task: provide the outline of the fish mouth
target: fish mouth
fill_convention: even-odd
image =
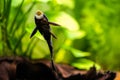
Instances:
[[[43,17],[43,12],[39,10],[37,10],[35,16],[37,19],[42,19]]]
[[[36,15],[40,16],[40,15],[44,14],[39,10],[37,10],[36,13]]]

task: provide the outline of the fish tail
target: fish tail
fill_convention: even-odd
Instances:
[[[53,51],[52,42],[51,41],[47,41],[49,47],[51,60],[51,66],[54,71],[56,71],[56,70],[53,58]]]
[[[51,41],[47,41],[50,51],[51,61],[51,66],[54,72],[55,71],[57,74],[58,80],[62,80],[62,75],[61,74],[57,69],[54,63],[53,55],[53,51],[52,42]]]

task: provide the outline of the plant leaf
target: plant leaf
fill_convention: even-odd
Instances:
[[[94,65],[96,66],[96,69],[100,69],[100,66],[97,64],[96,64],[92,61],[88,59],[79,59],[74,61],[73,60],[73,64],[72,62],[71,65],[79,69],[85,69],[90,70],[88,69]]]

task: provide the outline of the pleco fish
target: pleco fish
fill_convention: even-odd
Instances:
[[[53,70],[56,71],[56,70],[53,59],[53,50],[51,38],[51,34],[54,38],[56,38],[54,34],[51,32],[50,27],[50,23],[52,25],[59,26],[61,25],[51,22],[49,22],[47,18],[44,14],[42,14],[44,13],[39,10],[37,10],[37,11],[34,18],[35,18],[35,22],[36,26],[33,31],[30,37],[31,38],[37,31],[37,30],[42,34],[48,45],[50,51],[51,59],[51,65]]]

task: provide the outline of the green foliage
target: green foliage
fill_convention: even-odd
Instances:
[[[24,52],[22,49],[24,45],[23,46],[24,42],[23,44],[22,41],[23,38],[26,34],[25,28],[26,24],[27,18],[28,17],[31,10],[35,4],[34,2],[30,4],[29,8],[25,10],[23,10],[23,4],[25,8],[24,1],[25,0],[21,0],[21,2],[17,1],[19,2],[15,2],[15,0],[1,0],[0,4],[1,2],[0,8],[1,6],[0,15],[1,15],[0,18],[0,25],[1,33],[0,31],[1,36],[0,39],[1,43],[0,52],[1,55],[23,55],[25,51],[25,55],[29,50],[30,49],[26,49]],[[29,46],[27,47],[30,47],[30,43],[28,44]],[[12,5],[15,4],[17,5]]]
[[[119,53],[120,48],[119,44],[120,38],[119,39],[120,29],[119,21],[120,19],[120,5],[120,1],[118,0],[17,0],[19,1],[13,0],[0,0],[0,51],[0,55],[17,55],[28,56],[31,58],[49,58],[49,50],[47,44],[39,32],[31,39],[29,37],[31,33],[35,26],[34,19],[34,15],[36,11],[38,9],[44,12],[51,22],[55,22],[61,25],[62,26],[58,27],[51,26],[52,30],[52,31],[57,37],[57,39],[53,39],[54,55],[55,61],[59,63],[66,63],[81,69],[87,69],[93,65],[97,66],[98,70],[101,67],[98,64],[102,66],[103,69],[120,70],[120,64],[119,59],[120,53]]]

